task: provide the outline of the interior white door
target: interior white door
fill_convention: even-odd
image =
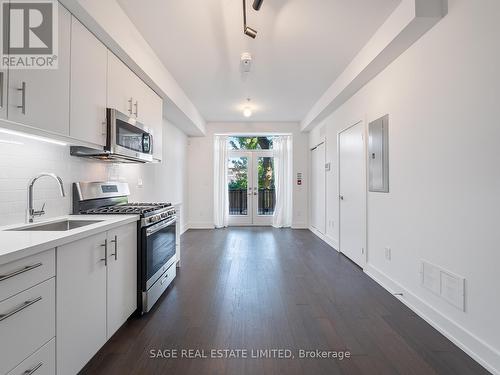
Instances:
[[[312,219],[311,226],[322,234],[326,233],[326,187],[325,163],[326,153],[325,143],[323,143],[311,150],[312,191],[311,200],[311,205]]]
[[[363,267],[365,262],[366,204],[366,184],[364,134],[364,126],[361,121],[355,125],[345,130],[339,134],[339,172],[340,226],[340,251],[361,267]]]

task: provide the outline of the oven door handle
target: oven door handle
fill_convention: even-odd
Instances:
[[[158,223],[151,227],[146,229],[146,236],[149,236],[167,227],[176,222],[176,218],[173,219],[168,221],[164,223]]]

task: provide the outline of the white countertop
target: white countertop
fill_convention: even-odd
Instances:
[[[31,224],[19,224],[0,227],[0,264],[4,264],[28,256],[99,233],[130,223],[138,221],[139,215],[69,215],[45,220],[41,220]],[[22,228],[31,225],[38,225],[60,221],[69,219],[85,221],[100,220],[101,222],[66,231],[8,231],[15,228]]]

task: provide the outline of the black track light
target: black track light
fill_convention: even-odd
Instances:
[[[264,0],[254,0],[253,5],[253,9],[257,11],[259,11],[261,7]]]
[[[247,27],[246,18],[246,0],[243,0],[243,26],[244,34],[252,38],[253,39],[255,39],[257,35],[257,31],[254,29],[248,26]]]
[[[257,35],[257,31],[254,29],[248,26],[246,26],[244,32],[244,34],[252,38],[253,39],[255,39]]]

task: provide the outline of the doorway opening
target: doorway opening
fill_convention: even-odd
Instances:
[[[273,150],[274,136],[249,137],[239,136],[230,136],[227,138],[228,146],[227,180],[228,194],[228,225],[271,225],[275,211],[276,199],[275,168]]]

